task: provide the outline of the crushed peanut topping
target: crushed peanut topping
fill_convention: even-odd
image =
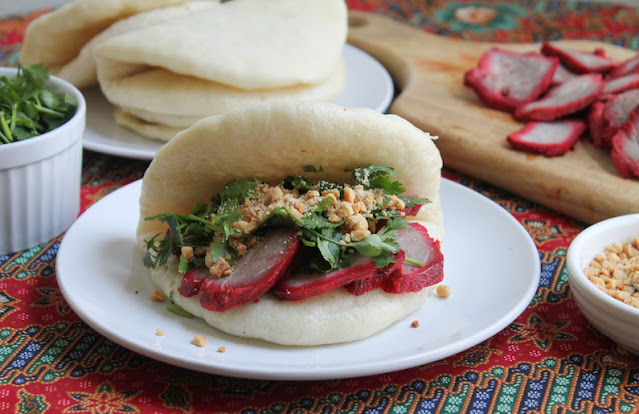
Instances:
[[[206,345],[207,341],[206,337],[201,336],[199,335],[195,335],[192,341],[192,344],[197,346],[199,347],[203,347]]]
[[[446,298],[449,297],[452,292],[450,286],[446,285],[441,285],[441,284],[437,286],[436,291],[437,295],[442,298]]]
[[[416,320],[411,323],[411,327],[416,328],[420,326],[419,322],[420,321]]]
[[[361,241],[375,232],[375,223],[370,212],[380,207],[389,210],[403,210],[406,206],[404,202],[396,196],[387,196],[379,189],[365,190],[362,185],[351,186],[343,185],[343,194],[337,189],[330,189],[319,192],[317,184],[312,189],[302,193],[297,188],[289,189],[285,188],[280,184],[273,186],[265,183],[257,184],[256,191],[251,196],[247,197],[239,207],[240,218],[233,223],[232,227],[247,235],[251,234],[265,218],[279,208],[287,208],[296,218],[301,218],[313,211],[327,198],[331,199],[332,203],[324,208],[324,212],[328,220],[333,223],[341,223],[340,228],[343,235],[343,241],[348,243]],[[232,267],[228,262],[232,257],[220,258],[214,262],[207,252],[189,247],[183,247],[181,253],[188,262],[195,256],[205,254],[205,264],[213,276],[218,278],[230,275],[232,271]],[[229,241],[229,246],[234,249],[238,256],[242,256],[251,247],[260,242],[258,237],[230,236]]]
[[[160,329],[156,329],[156,336],[165,336],[165,332],[164,331]]]
[[[150,294],[150,298],[152,301],[159,302],[163,302],[166,300],[165,296],[161,293],[159,291],[155,290]]]
[[[639,236],[630,241],[623,243],[617,242],[605,248],[604,252],[597,254],[592,262],[583,271],[586,277],[601,290],[616,299],[633,307],[639,308]]]
[[[219,257],[215,264],[208,269],[211,275],[217,278],[230,275],[232,271],[231,267],[225,258]]]
[[[226,350],[226,348],[222,346],[220,347],[219,347],[217,351],[220,353],[224,353]]]

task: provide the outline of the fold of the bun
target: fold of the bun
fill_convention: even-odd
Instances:
[[[49,67],[51,73],[68,81],[81,88],[97,82],[96,71],[90,46],[82,53],[84,47],[114,23],[145,11],[183,4],[194,0],[76,0],[39,17],[28,25],[20,54],[20,61],[24,64],[43,64]],[[126,26],[108,33],[115,34],[124,30]]]

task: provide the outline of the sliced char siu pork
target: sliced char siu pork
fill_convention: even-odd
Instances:
[[[608,74],[608,78],[616,78],[624,76],[633,73],[639,73],[639,53],[637,55],[620,63],[612,70]]]
[[[560,120],[547,122],[530,122],[524,125],[522,129],[508,136],[507,140],[514,149],[541,154],[548,157],[560,156],[571,150],[587,128],[587,124],[584,120],[576,119],[564,119]]]
[[[517,108],[514,115],[518,120],[527,121],[552,121],[557,119],[574,113],[591,105],[598,97],[605,85],[601,75],[597,73],[592,73],[574,77],[555,87],[548,91],[544,97],[538,100],[523,105]]]
[[[612,59],[608,58],[604,56],[603,50],[599,49],[593,53],[557,47],[557,46],[545,41],[542,46],[541,53],[546,56],[559,58],[562,64],[574,72],[579,74],[592,73],[600,73],[604,74],[616,67],[618,63]]]
[[[325,273],[297,274],[291,276],[280,280],[272,290],[276,297],[282,300],[299,300],[319,295],[356,281],[369,278],[382,277],[387,273],[399,267],[404,258],[403,254],[396,256],[401,258],[394,263],[382,269],[378,269],[375,265],[372,258],[358,255],[354,260],[352,265],[344,269],[338,269]]]
[[[635,73],[631,73],[617,78],[605,79],[605,86],[601,94],[618,94],[626,91],[632,89],[639,88],[639,72]]]
[[[383,290],[388,293],[396,293],[417,292],[424,288],[443,281],[443,273],[444,259],[439,242],[430,237],[426,228],[416,223],[410,223],[410,229],[400,229],[397,239],[400,246],[405,253],[406,257],[421,262],[423,266],[416,266],[406,261],[402,264],[401,271],[397,271],[390,273],[388,278],[383,285]]]
[[[617,132],[622,125],[630,120],[630,113],[634,111],[639,105],[639,89],[632,89],[619,94],[606,96],[604,101],[594,103],[590,111],[588,120],[590,128],[590,132],[589,136],[594,145],[600,147],[610,147],[612,138]]]
[[[231,275],[218,278],[211,277],[201,278],[201,283],[199,287],[200,303],[203,308],[214,311],[223,311],[255,300],[268,291],[284,274],[294,257],[299,245],[299,239],[296,229],[285,229],[268,232],[259,243],[247,251],[234,266]],[[200,270],[206,273],[206,269]]]
[[[491,108],[511,112],[521,105],[535,100],[551,86],[554,74],[559,62],[557,58],[549,58],[536,53],[530,53],[522,54],[494,48],[485,52],[480,59],[478,66],[465,73],[464,81],[465,85],[473,89],[483,103]]]
[[[400,255],[396,256],[396,262],[382,269],[377,269],[371,259],[363,257],[357,258],[356,270],[340,269],[324,274],[316,274],[310,275],[298,274],[282,280],[273,288],[274,295],[283,300],[297,300],[304,299],[324,293],[344,285],[349,292],[358,295],[380,287],[388,293],[405,293],[418,291],[428,286],[441,282],[443,278],[443,257],[439,243],[431,238],[424,227],[416,223],[410,223],[409,229],[399,229],[397,239],[400,249]],[[419,261],[424,265],[420,267],[405,262],[406,257]]]
[[[622,125],[619,130],[612,138],[612,147],[611,156],[614,164],[617,169],[624,178],[628,178],[632,176],[639,177],[639,107],[630,114],[630,120]]]

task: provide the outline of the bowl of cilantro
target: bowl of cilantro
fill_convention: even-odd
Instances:
[[[21,66],[17,68],[0,67],[0,256],[27,249],[49,241],[64,232],[77,216],[80,205],[80,189],[82,154],[82,136],[85,128],[86,106],[85,101],[79,90],[66,81],[49,75],[48,69],[42,65]]]

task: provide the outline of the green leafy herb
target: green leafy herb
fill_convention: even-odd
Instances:
[[[338,268],[349,267],[356,253],[373,259],[377,267],[382,268],[395,261],[393,254],[398,252],[397,233],[400,228],[408,228],[408,224],[397,210],[385,210],[382,205],[369,207],[369,219],[378,221],[382,226],[377,232],[357,242],[345,242],[340,227],[344,221],[330,222],[325,211],[334,201],[327,196],[299,217],[286,206],[276,207],[260,223],[250,235],[246,235],[232,226],[241,216],[238,207],[255,194],[259,180],[231,180],[219,194],[212,198],[210,204],[198,203],[188,215],[167,213],[145,219],[165,221],[169,228],[167,235],[158,242],[155,237],[147,242],[148,252],[144,259],[145,266],[153,267],[164,264],[172,254],[177,254],[182,247],[205,248],[210,262],[222,257],[232,262],[236,258],[234,249],[230,247],[229,240],[232,236],[258,236],[270,228],[292,227],[300,229],[301,242],[309,252],[307,263],[302,271],[311,272],[325,272]],[[379,189],[385,197],[384,204],[393,196],[397,196],[409,206],[429,203],[427,199],[403,196],[404,189],[400,183],[391,179],[397,175],[392,168],[372,165],[364,168],[356,168],[351,170],[355,185],[361,185],[366,189]],[[320,192],[331,189],[338,189],[342,195],[345,186],[325,181],[313,182],[302,176],[285,178],[281,185],[289,190],[296,189],[301,194],[312,189]],[[199,258],[186,260],[180,255],[179,271],[184,273],[195,266],[203,266],[204,260],[200,252]],[[306,166],[305,171],[318,171],[314,166]],[[420,264],[407,258],[407,263]]]
[[[167,306],[167,310],[180,316],[182,316],[190,319],[194,318],[194,315],[175,304],[171,303],[170,302]]]
[[[76,113],[77,103],[73,96],[69,94],[62,95],[45,87],[45,82],[49,77],[48,69],[43,65],[33,65],[27,66],[19,65],[17,75],[11,78],[4,76],[0,77],[0,145],[19,141],[46,133],[64,124]]]
[[[307,165],[303,167],[303,171],[306,172],[319,172],[323,171],[323,167],[321,165],[318,167],[313,166],[315,165]]]

